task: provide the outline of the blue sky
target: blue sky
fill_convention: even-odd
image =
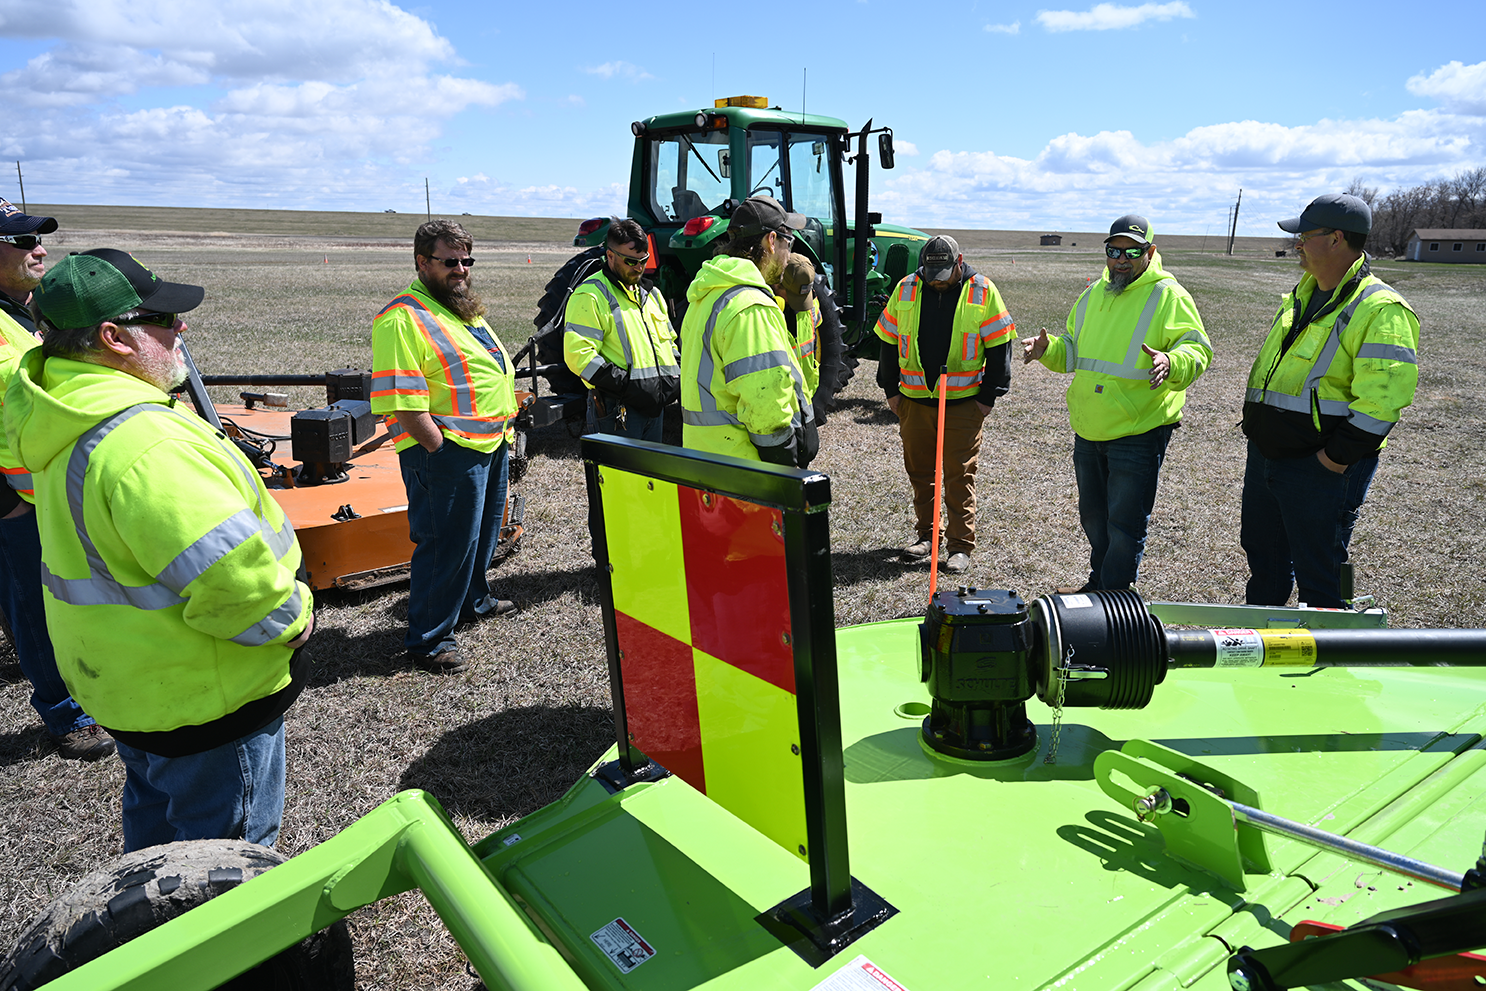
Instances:
[[[436,212],[580,217],[623,212],[632,145],[630,121],[740,93],[763,95],[789,110],[806,110],[894,127],[899,155],[895,171],[873,174],[873,206],[892,221],[932,227],[1095,230],[1129,210],[1148,214],[1159,230],[1196,234],[1220,230],[1240,187],[1245,191],[1239,233],[1268,234],[1312,197],[1360,179],[1387,192],[1486,164],[1486,4],[1449,0],[1432,4],[1356,3],[968,3],[925,6],[862,0],[793,4],[612,4],[511,2],[397,6],[382,0],[229,0],[208,5],[171,0],[0,0],[0,82],[9,112],[0,161],[21,159],[31,202],[422,211],[426,176]],[[15,180],[0,178],[0,195],[15,198]]]

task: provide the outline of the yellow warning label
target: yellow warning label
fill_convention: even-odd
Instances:
[[[1302,629],[1258,630],[1263,645],[1264,655],[1263,666],[1313,666],[1317,659],[1315,638],[1310,631]]]

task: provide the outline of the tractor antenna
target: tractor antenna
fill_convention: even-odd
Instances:
[[[715,50],[712,54],[711,85],[711,98],[715,103],[715,60]]]
[[[802,68],[802,98],[801,123],[804,124],[805,120],[805,116],[806,96],[808,80],[808,68]]]

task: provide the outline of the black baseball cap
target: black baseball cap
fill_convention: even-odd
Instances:
[[[920,265],[923,271],[923,277],[926,282],[950,281],[953,277],[954,269],[961,255],[960,247],[953,237],[942,235],[930,238],[921,250],[920,257]]]
[[[204,297],[203,287],[167,282],[156,276],[127,253],[116,249],[102,248],[79,254],[70,254],[52,267],[43,277],[34,298],[43,316],[54,327],[65,330],[91,327],[132,309],[144,309],[164,313],[187,312],[200,305]]]
[[[11,236],[31,234],[49,234],[57,230],[59,224],[54,218],[30,216],[26,214],[7,200],[0,198],[0,235]]]
[[[763,195],[748,198],[735,209],[730,220],[730,233],[738,237],[746,237],[782,229],[803,230],[807,219],[803,214],[787,212],[781,204],[771,196]]]
[[[1339,194],[1325,194],[1312,200],[1299,217],[1279,222],[1277,226],[1289,233],[1297,233],[1318,228],[1327,228],[1366,235],[1370,232],[1372,217],[1371,210],[1367,203],[1357,196],[1343,193]]]
[[[1118,219],[1111,225],[1108,236],[1105,240],[1106,244],[1115,237],[1124,236],[1132,239],[1143,246],[1151,243],[1151,225],[1145,217],[1134,214],[1128,214]]]

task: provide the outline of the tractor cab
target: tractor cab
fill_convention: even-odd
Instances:
[[[714,251],[734,207],[749,196],[768,195],[809,219],[796,248],[811,257],[842,305],[849,325],[862,325],[867,314],[855,304],[885,291],[916,264],[918,249],[927,236],[911,229],[881,225],[879,215],[865,213],[868,158],[864,142],[871,125],[854,135],[842,119],[770,109],[766,97],[741,96],[717,100],[713,109],[658,115],[631,124],[635,139],[628,212],[651,233],[657,269],[654,277],[668,299],[682,298],[691,278]],[[848,218],[843,164],[856,162],[856,223]],[[884,131],[882,163],[891,168],[891,133]],[[858,243],[865,245],[863,271],[854,279]],[[892,271],[886,268],[892,246],[899,245]],[[859,152],[852,156],[852,138],[860,138]]]

